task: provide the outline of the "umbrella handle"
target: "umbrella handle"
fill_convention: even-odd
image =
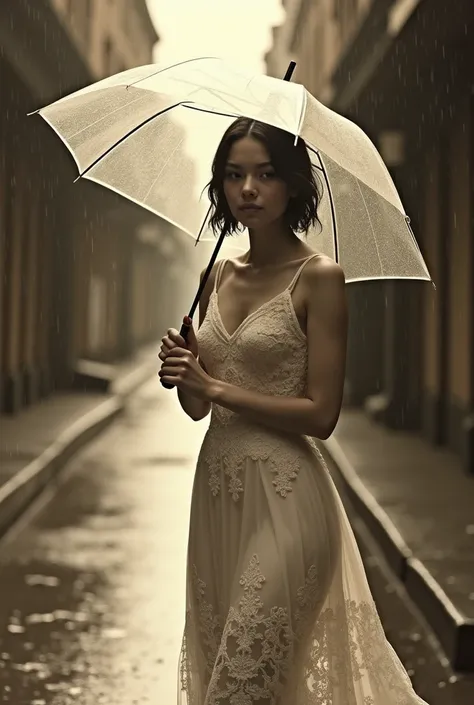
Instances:
[[[211,271],[224,240],[225,235],[221,233],[208,264],[205,272],[195,297],[188,315],[191,321],[198,306],[200,298],[210,275]],[[190,327],[183,323],[180,330],[180,334],[186,342],[190,328]],[[175,385],[171,385],[160,380],[163,387],[167,389],[173,389]]]
[[[183,323],[180,330],[180,334],[184,339],[186,343],[187,341],[188,335],[191,327]],[[162,386],[167,389],[173,389],[175,385],[161,381]]]

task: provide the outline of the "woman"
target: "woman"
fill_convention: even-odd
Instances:
[[[200,325],[197,337],[191,329],[187,344],[174,328],[162,339],[160,379],[176,386],[183,410],[196,421],[213,412],[199,455],[193,489],[188,554],[186,623],[180,662],[181,684],[180,701],[196,705],[419,705],[423,702],[414,692],[407,674],[385,636],[367,583],[361,558],[345,511],[314,439],[327,439],[337,423],[342,401],[346,350],[347,314],[344,273],[338,263],[312,250],[297,235],[317,223],[320,190],[304,143],[284,131],[241,117],[227,129],[215,155],[208,192],[214,208],[211,223],[215,232],[236,233],[243,225],[249,229],[250,249],[243,256],[215,263],[200,302]]]

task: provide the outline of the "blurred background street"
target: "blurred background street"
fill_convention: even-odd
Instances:
[[[73,460],[46,498],[0,543],[0,577],[2,588],[0,607],[0,702],[15,705],[40,704],[126,705],[176,702],[177,662],[184,623],[185,569],[189,506],[195,458],[206,428],[182,415],[176,399],[162,390],[156,377],[133,396],[124,416]]]
[[[156,379],[158,342],[170,326],[178,328],[194,297],[200,273],[213,250],[207,242],[198,245],[173,225],[93,182],[76,179],[76,164],[46,124],[31,112],[97,80],[135,66],[203,55],[222,56],[281,79],[291,59],[298,63],[293,78],[324,103],[357,123],[376,144],[397,186],[436,288],[415,281],[356,282],[348,286],[350,324],[344,406],[336,432],[322,447],[351,518],[387,635],[409,670],[417,692],[432,705],[465,705],[474,702],[474,47],[474,4],[467,0],[347,0],[175,0],[2,0],[0,7],[0,615],[0,702],[38,704],[176,702],[176,665],[182,629],[188,510],[195,459],[209,419],[194,425],[180,410],[174,393],[164,393]],[[228,243],[219,256],[238,255]]]

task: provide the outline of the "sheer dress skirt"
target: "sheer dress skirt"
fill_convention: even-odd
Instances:
[[[385,636],[369,589],[357,544],[338,494],[321,455],[312,439],[249,427],[241,433],[211,423],[199,455],[193,491],[188,551],[186,619],[179,665],[178,703],[182,705],[408,705],[424,703],[414,692],[406,672]]]

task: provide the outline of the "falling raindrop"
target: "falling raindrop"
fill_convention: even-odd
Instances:
[[[422,640],[422,636],[421,634],[417,632],[414,632],[410,634],[410,640],[414,642],[418,642]]]

